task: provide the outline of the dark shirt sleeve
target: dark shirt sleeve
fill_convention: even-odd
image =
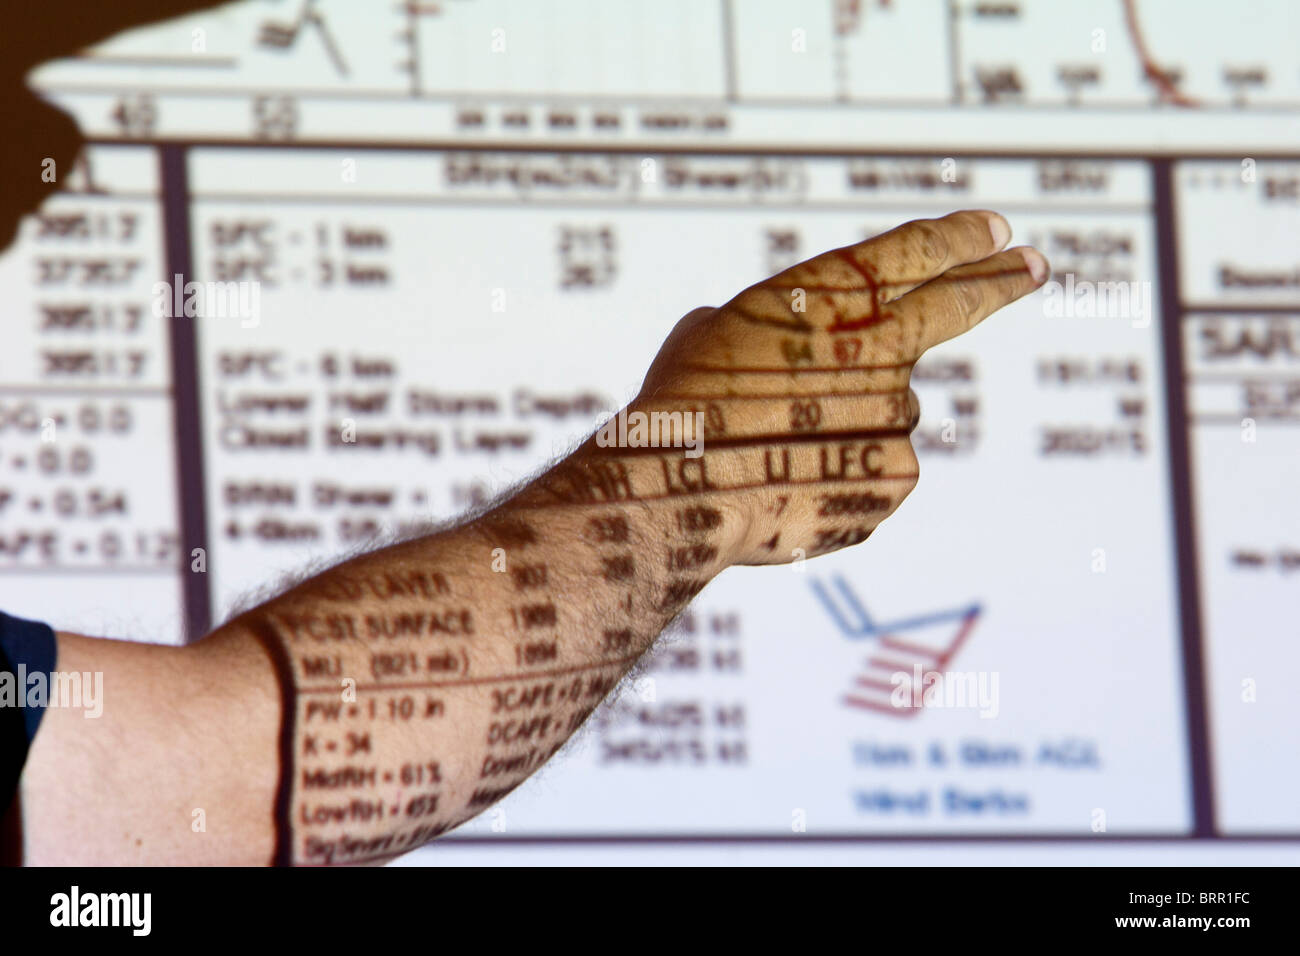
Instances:
[[[43,673],[45,688],[52,686],[51,676],[56,666],[56,641],[54,631],[47,624],[18,618],[0,612],[0,817],[6,812],[13,800],[31,744],[39,727],[47,701],[47,694],[29,694],[28,674]]]

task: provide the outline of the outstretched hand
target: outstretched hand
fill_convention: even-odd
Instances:
[[[732,564],[767,564],[820,554],[860,542],[896,508],[917,483],[918,462],[909,437],[919,419],[919,402],[909,383],[914,364],[929,349],[966,331],[999,309],[1041,286],[1050,271],[1044,256],[1028,246],[1001,251],[1011,236],[1006,219],[991,211],[960,211],[938,219],[913,221],[864,242],[823,253],[748,288],[721,307],[696,309],[681,320],[667,339],[630,408],[648,413],[699,412],[704,425],[701,462],[687,473],[726,502],[740,529]]]

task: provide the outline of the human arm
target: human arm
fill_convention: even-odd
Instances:
[[[907,382],[918,356],[1042,283],[1046,266],[1035,252],[998,251],[1009,233],[999,216],[968,212],[902,227],[881,237],[818,256],[741,293],[721,308],[696,310],[679,323],[656,358],[611,447],[599,431],[573,454],[484,514],[450,529],[352,558],[234,619],[189,648],[160,648],[60,635],[60,665],[105,672],[104,716],[80,723],[72,711],[48,713],[23,777],[24,831],[31,862],[253,862],[334,863],[382,860],[420,845],[489,807],[547,761],[704,585],[729,565],[780,563],[860,542],[902,502],[918,478],[910,437],[919,409]],[[680,447],[629,446],[638,416],[657,414]],[[703,447],[693,447],[686,422],[704,421]],[[193,830],[194,810],[203,810],[205,829]]]

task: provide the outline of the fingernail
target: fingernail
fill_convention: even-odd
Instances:
[[[1046,259],[1036,249],[1027,246],[1022,248],[1022,256],[1031,275],[1037,284],[1042,284],[1050,273],[1050,267]]]
[[[989,224],[990,231],[996,249],[1002,249],[1011,238],[1011,229],[1007,220],[996,212],[990,215]]]

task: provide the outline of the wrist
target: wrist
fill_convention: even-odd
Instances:
[[[639,539],[635,546],[646,554],[664,552],[662,570],[678,570],[664,549],[690,547],[696,555],[709,555],[707,562],[699,557],[701,571],[714,575],[743,557],[751,521],[744,507],[745,492],[735,488],[735,477],[723,456],[709,454],[707,439],[694,433],[685,434],[685,443],[663,440],[651,445],[637,415],[641,410],[634,403],[616,415],[569,456],[527,486],[494,513],[500,518],[519,512],[543,509],[576,517],[580,533],[588,537],[599,520],[623,515]]]

